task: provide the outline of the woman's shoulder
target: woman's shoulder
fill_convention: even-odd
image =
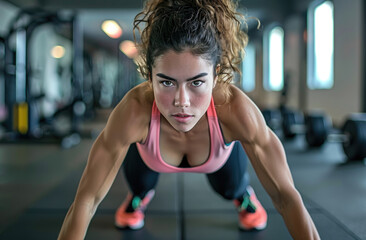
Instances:
[[[251,135],[255,133],[257,128],[262,124],[257,125],[263,120],[261,114],[258,108],[255,104],[242,90],[235,86],[231,84],[228,88],[229,94],[225,94],[220,91],[214,95],[215,106],[219,121],[223,126],[224,131],[230,140],[240,140],[244,135],[246,139],[247,138],[251,138]]]
[[[224,85],[224,83],[220,83],[215,88],[213,92],[213,96],[215,105],[217,111],[220,112],[226,113],[228,111],[233,111],[235,112],[239,110],[244,110],[239,108],[243,107],[241,106],[248,105],[252,105],[251,101],[245,93],[237,87],[235,85],[231,84]]]
[[[148,82],[144,82],[136,86],[126,93],[126,94],[115,108],[115,111],[124,111],[128,110],[131,114],[135,113],[142,114],[147,114],[151,113],[152,104],[154,99],[152,90]]]
[[[118,135],[119,136],[123,135],[130,140],[134,140],[131,142],[142,141],[140,140],[146,136],[151,116],[151,112],[153,100],[153,95],[149,83],[145,82],[138,85],[129,91],[117,105],[113,110],[109,118],[106,128],[110,132],[114,135]]]

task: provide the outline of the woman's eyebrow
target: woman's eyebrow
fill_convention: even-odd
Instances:
[[[202,73],[201,73],[191,78],[187,79],[187,81],[189,81],[197,79],[202,77],[208,75],[208,73],[204,72]]]
[[[173,81],[177,81],[177,80],[162,73],[157,73],[156,76],[169,80]],[[187,79],[186,81],[191,81],[207,75],[209,74],[205,72],[204,72],[202,73],[201,73],[193,77]]]
[[[169,80],[175,81],[177,80],[173,78],[161,73],[157,73],[156,76]]]

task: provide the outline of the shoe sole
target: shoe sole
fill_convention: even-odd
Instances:
[[[260,231],[265,229],[267,225],[267,223],[263,223],[263,224],[256,226],[257,227],[248,228],[240,224],[239,223],[239,228],[244,231]]]
[[[122,225],[115,222],[115,226],[120,229],[126,229],[137,230],[141,229],[144,225],[144,221],[142,221],[138,223],[133,225]]]

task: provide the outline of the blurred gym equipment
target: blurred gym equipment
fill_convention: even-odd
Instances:
[[[322,112],[307,113],[305,116],[300,112],[287,109],[282,115],[282,120],[283,134],[286,139],[290,139],[300,134],[305,135],[307,145],[312,148],[317,148],[322,146],[325,142],[342,143],[343,151],[349,160],[363,160],[366,156],[366,114],[358,113],[350,114],[345,121],[343,125],[339,130],[334,128],[333,129],[331,118]],[[263,112],[268,125],[278,122],[278,114],[267,114],[268,110]],[[275,126],[278,127],[279,123]],[[276,112],[273,109],[272,112]]]
[[[75,139],[76,134],[80,136],[80,122],[85,112],[86,108],[83,98],[83,64],[82,35],[75,14],[61,14],[57,12],[51,12],[40,9],[24,9],[18,13],[11,23],[9,31],[5,39],[5,104],[8,110],[8,115],[5,127],[7,132],[5,141],[10,141],[18,139],[37,139],[61,141],[62,146],[69,147],[78,143]],[[29,42],[36,28],[46,24],[51,24],[57,27],[64,25],[68,25],[70,29],[70,36],[72,40],[72,63],[71,70],[72,98],[68,105],[56,111],[55,115],[59,114],[66,111],[70,122],[70,129],[66,132],[60,133],[56,131],[54,127],[41,128],[41,122],[42,118],[39,113],[39,101],[46,96],[43,92],[37,95],[32,94],[32,68],[30,58]],[[74,139],[71,144],[63,144],[64,140],[68,142],[69,138]],[[47,118],[49,123],[52,118]],[[11,45],[15,43],[14,49]]]

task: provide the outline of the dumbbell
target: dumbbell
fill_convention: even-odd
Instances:
[[[283,136],[287,139],[293,139],[296,135],[305,133],[304,116],[301,112],[293,110],[287,109],[283,111],[282,112],[282,126]]]
[[[278,109],[263,109],[262,112],[262,114],[265,120],[268,127],[274,131],[279,130],[281,127],[282,118],[281,113]]]
[[[282,123],[283,131],[283,136],[287,139],[291,139],[300,134],[305,134],[305,136],[308,146],[313,147],[318,147],[322,146],[327,139],[329,133],[331,128],[331,122],[329,118],[325,114],[318,112],[308,113],[305,117],[301,112],[292,110],[285,110],[282,115],[283,119]]]
[[[305,133],[303,129],[304,129],[304,125],[303,127],[304,121],[303,116],[300,112],[296,112],[292,110],[286,110],[284,114],[283,115],[279,109],[275,109],[267,108],[269,109],[264,109],[261,111],[266,123],[268,127],[274,131],[277,131],[282,130],[283,134],[286,139],[290,139],[294,138],[297,134]]]
[[[346,121],[342,128],[342,131],[344,135],[342,143],[343,149],[347,157],[351,160],[357,160],[362,159],[366,157],[366,114],[352,114]]]
[[[297,112],[289,111],[283,115],[283,123],[287,122],[288,123],[294,122],[294,123],[286,126],[289,135],[305,134],[306,141],[309,147],[320,147],[326,142],[341,142],[344,151],[349,160],[356,160],[366,158],[366,114],[353,114],[348,117],[345,122],[339,133],[331,133],[332,129],[331,119],[323,113],[310,113],[305,116],[304,124],[300,124],[301,118]]]

